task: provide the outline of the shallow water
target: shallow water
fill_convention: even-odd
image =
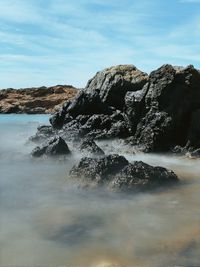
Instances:
[[[108,144],[104,142],[99,143],[107,152],[124,154],[129,161],[142,160],[153,165],[160,165],[173,169],[179,176],[182,182],[180,186],[161,192],[148,194],[128,195],[116,194],[103,191],[86,191],[78,189],[67,180],[67,173],[79,156],[61,161],[43,159],[37,160],[32,159],[29,154],[34,145],[26,140],[35,132],[39,124],[48,122],[48,116],[0,115],[0,265],[5,266],[35,266],[62,266],[107,266],[111,265],[122,266],[200,266],[200,260],[200,161],[161,155],[148,155],[140,154],[134,155],[120,146],[117,142],[113,141]]]

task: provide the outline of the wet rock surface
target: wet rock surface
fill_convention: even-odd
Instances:
[[[146,191],[153,190],[159,188],[176,184],[178,181],[178,179],[174,172],[168,170],[162,167],[154,167],[147,164],[141,161],[136,161],[133,163],[128,165],[118,173],[112,181],[110,187],[115,190],[126,191],[133,191],[131,190],[140,191]]]
[[[42,125],[37,128],[37,131],[35,135],[30,137],[29,140],[34,142],[39,143],[45,141],[45,140],[50,138],[51,137],[55,134],[57,133],[55,131],[51,126],[47,125]]]
[[[45,155],[46,156],[55,156],[68,155],[71,153],[69,149],[67,144],[66,143],[62,138],[58,136],[51,139],[42,145],[35,148],[32,152],[32,156],[35,157],[40,157]]]
[[[128,165],[128,161],[122,156],[120,156],[115,154],[113,155],[109,155],[98,159],[86,157],[82,158],[77,166],[74,166],[70,172],[70,176],[74,178],[79,178],[81,177],[86,180],[90,185],[90,182],[94,182],[95,184],[99,184],[103,185],[104,183],[109,181],[111,175],[115,175],[116,173],[122,169],[127,165]]]
[[[79,148],[82,153],[93,156],[103,156],[105,154],[103,150],[93,141],[95,140],[89,139],[85,139],[81,144]]]
[[[102,157],[97,159],[85,157],[86,158],[82,158],[78,165],[74,166],[70,172],[71,179],[78,179],[83,186],[90,187],[105,186],[112,190],[121,191],[146,191],[153,190],[167,186],[174,185],[179,181],[177,176],[173,172],[161,167],[154,167],[140,161],[136,161],[132,163],[130,163],[122,156],[116,154]]]

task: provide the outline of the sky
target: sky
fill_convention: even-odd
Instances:
[[[193,64],[196,68],[200,68],[200,0],[0,0],[0,89],[10,87],[17,88],[37,86],[49,86],[59,84],[68,84],[79,88],[84,87],[89,79],[94,76],[96,72],[111,66],[121,64],[131,64],[148,73],[166,63],[174,65],[186,65]]]

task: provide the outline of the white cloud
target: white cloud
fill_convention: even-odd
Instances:
[[[79,87],[84,86],[89,78],[97,71],[110,65],[131,63],[148,72],[166,62],[174,64],[188,64],[193,62],[199,65],[200,23],[198,16],[187,18],[178,23],[170,23],[170,14],[168,14],[169,22],[165,22],[162,15],[165,10],[159,10],[162,0],[138,0],[134,1],[128,0],[123,1],[103,0],[79,0],[75,1],[59,0],[49,0],[44,2],[37,0],[0,0],[0,58],[1,62],[0,69],[1,73],[0,82],[0,87],[25,87],[33,85],[48,85],[58,83],[70,83]]]

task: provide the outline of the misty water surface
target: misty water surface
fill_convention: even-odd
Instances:
[[[69,265],[78,266],[107,266],[111,265],[132,266],[136,265],[151,266],[177,265],[188,266],[199,266],[200,260],[200,161],[161,155],[135,155],[115,141],[107,143],[101,141],[99,145],[108,152],[124,154],[128,160],[142,160],[153,165],[160,165],[173,169],[179,176],[182,182],[180,186],[161,192],[148,194],[128,195],[111,193],[100,190],[93,191],[77,189],[67,178],[68,171],[81,155],[75,155],[67,160],[31,159],[30,152],[35,145],[27,141],[40,123],[48,123],[48,116],[0,115],[0,265],[47,266]]]

